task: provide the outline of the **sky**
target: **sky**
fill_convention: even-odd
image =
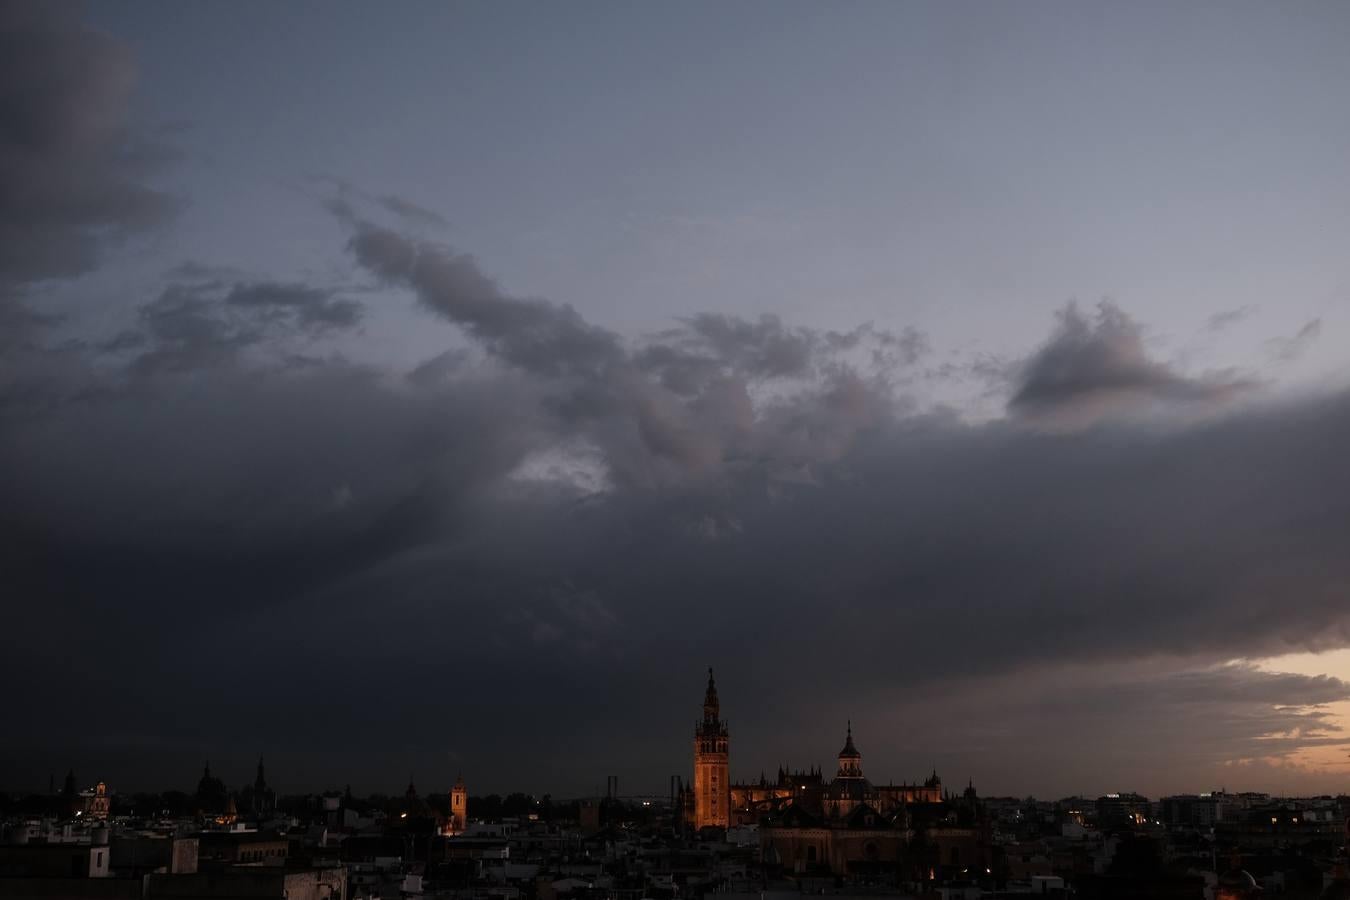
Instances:
[[[142,3],[0,3],[0,554],[6,581],[0,673],[14,690],[0,751],[0,787],[40,788],[69,769],[124,790],[191,789],[205,761],[230,784],[248,781],[261,754],[279,791],[449,789],[585,795],[616,774],[625,793],[664,793],[671,774],[689,776],[707,666],[715,666],[738,779],[788,766],[832,766],[848,719],[874,782],[940,776],[987,793],[1052,795],[1252,789],[1288,794],[1344,791],[1350,772],[1350,365],[1345,354],[1350,303],[1350,10],[1341,4],[857,3]]]

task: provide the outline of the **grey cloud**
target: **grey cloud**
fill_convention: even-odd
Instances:
[[[631,354],[617,335],[586,323],[571,307],[505,295],[469,257],[374,226],[362,225],[349,245],[358,262],[387,281],[412,288],[424,305],[462,327],[494,357],[549,382],[555,394],[550,406],[562,427],[583,432],[602,449],[611,476],[626,485],[656,486],[688,476],[714,476],[726,462],[744,457],[775,460],[778,472],[797,469],[841,452],[856,432],[856,416],[869,389],[831,355],[840,350],[817,332],[790,329],[771,316],[752,322],[716,315],[694,317]],[[760,429],[745,393],[747,380],[809,376],[819,383],[768,406]],[[888,337],[867,329],[857,332],[852,347],[868,339],[885,346]]]
[[[241,349],[262,339],[263,331],[256,324],[224,319],[218,315],[218,303],[198,290],[179,285],[169,287],[157,298],[140,308],[140,321],[151,348],[136,358],[132,370],[142,374],[205,368],[232,362]],[[111,349],[137,345],[134,338],[123,332],[105,347]]]
[[[886,333],[882,335],[881,347],[876,351],[875,362],[890,367],[908,367],[916,364],[932,351],[927,335],[912,327],[907,327],[898,335]]]
[[[164,222],[178,206],[173,198],[141,183],[137,178],[165,158],[128,139],[124,119],[135,74],[135,63],[128,49],[117,41],[77,22],[66,5],[7,0],[0,11],[0,83],[8,87],[0,92],[0,293],[37,280],[77,275],[95,267],[101,246],[108,240],[140,232]]]
[[[62,316],[39,312],[16,297],[8,297],[0,296],[0,350],[9,349],[34,339],[62,321]]]
[[[721,314],[705,313],[688,319],[685,324],[692,335],[706,345],[719,360],[737,369],[765,377],[788,376],[808,375],[813,358],[815,336],[805,329],[790,329],[777,316],[764,315],[756,323]]]
[[[384,195],[378,198],[378,203],[383,207],[413,225],[446,227],[448,223],[444,217],[433,211],[396,195]]]
[[[420,363],[406,376],[408,381],[419,386],[430,387],[447,382],[456,375],[464,372],[470,363],[469,354],[463,350],[446,351]]]
[[[1258,310],[1255,306],[1245,305],[1233,309],[1220,311],[1210,316],[1206,323],[1207,330],[1214,332],[1221,331],[1248,318]]]
[[[249,282],[224,283],[215,280],[172,282],[156,299],[139,307],[139,330],[122,331],[98,347],[107,354],[146,348],[133,361],[131,371],[140,375],[163,372],[181,372],[237,363],[241,352],[249,347],[298,335],[312,338],[334,330],[355,327],[361,320],[362,306],[354,301],[336,298],[332,290],[293,283]],[[178,275],[189,274],[191,270],[178,270]]]
[[[206,282],[223,282],[239,277],[238,271],[231,267],[212,265],[194,260],[186,260],[168,269],[165,276],[172,281],[181,281],[197,283]]]
[[[823,362],[824,336],[803,328],[787,328],[778,317],[765,315],[756,322],[719,314],[706,313],[682,320],[679,327],[655,335],[633,354],[633,363],[642,371],[656,375],[663,386],[677,395],[696,396],[719,380],[729,376],[749,379],[802,378],[813,376]]]
[[[863,420],[889,404],[887,383],[859,378],[851,355],[863,350],[862,362],[884,372],[912,363],[926,351],[926,338],[911,328],[897,336],[866,325],[842,334],[790,327],[771,315],[752,321],[716,314],[694,315],[632,350],[617,335],[587,323],[572,308],[540,299],[511,297],[483,274],[472,257],[358,220],[349,248],[360,265],[392,284],[411,288],[423,305],[461,327],[494,358],[544,380],[552,394],[548,403],[561,429],[574,429],[600,448],[611,477],[628,486],[654,487],[686,477],[716,477],[723,467],[743,459],[771,460],[773,470],[785,477],[804,478],[814,460],[836,458],[856,436]],[[747,393],[750,384],[776,379],[801,379],[806,385],[754,408]]]
[[[150,340],[144,332],[135,330],[125,330],[118,333],[108,340],[96,344],[97,349],[103,352],[115,354],[130,350],[142,349]]]
[[[706,386],[708,382],[722,374],[722,366],[718,360],[706,354],[694,353],[665,341],[659,341],[642,348],[634,354],[634,362],[642,371],[656,373],[664,386],[675,393],[686,396],[696,394]]]
[[[224,298],[224,304],[292,315],[300,325],[316,328],[332,327],[341,328],[352,327],[360,322],[363,307],[355,301],[334,298],[332,291],[300,284],[251,283],[235,285]]]
[[[707,313],[683,319],[680,326],[655,335],[634,354],[634,363],[645,371],[655,373],[666,387],[679,394],[695,394],[716,379],[729,375],[751,379],[811,379],[858,356],[856,363],[878,372],[890,372],[913,365],[930,351],[926,336],[914,328],[907,328],[897,335],[866,324],[846,332],[822,331],[785,325],[779,317],[770,314],[753,321],[722,314]]]
[[[325,174],[312,176],[309,181],[327,192],[320,199],[321,204],[333,215],[346,224],[356,226],[364,223],[363,210],[374,210],[392,214],[402,224],[416,228],[445,228],[449,226],[448,220],[437,212],[401,196],[389,193],[377,195],[345,178]]]
[[[921,377],[934,382],[972,382],[980,387],[980,396],[986,399],[997,398],[1005,403],[1009,387],[1017,383],[1021,375],[1025,361],[1011,360],[995,354],[980,353],[967,358],[963,354],[953,353],[951,358],[939,364],[925,368]]]
[[[1229,399],[1252,386],[1250,382],[1224,375],[1203,379],[1189,378],[1148,357],[1140,327],[1115,305],[1103,301],[1091,319],[1071,303],[1058,314],[1058,328],[1052,339],[1020,366],[1008,410],[1021,417],[1059,426],[1086,425],[1113,414],[1138,412],[1156,406],[1209,406]]]
[[[1276,338],[1267,342],[1270,353],[1279,362],[1286,363],[1295,361],[1301,357],[1307,350],[1320,336],[1322,328],[1322,320],[1318,318],[1307,322],[1294,336]]]
[[[833,350],[848,351],[870,344],[871,356],[870,360],[874,368],[881,370],[891,370],[913,366],[932,351],[927,335],[912,326],[907,326],[898,334],[875,328],[870,322],[847,332],[827,332],[824,336],[825,343]]]
[[[571,308],[536,299],[523,299],[506,296],[491,279],[482,274],[472,257],[457,255],[436,246],[407,239],[395,232],[366,224],[352,239],[349,247],[362,265],[389,281],[411,286],[424,305],[459,325],[505,361],[541,375],[594,375],[620,359],[622,354],[617,336],[587,323]]]

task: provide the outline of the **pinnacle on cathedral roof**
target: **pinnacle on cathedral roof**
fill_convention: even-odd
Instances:
[[[704,723],[716,722],[720,717],[720,706],[712,667],[708,668],[708,681],[704,703]]]
[[[861,754],[856,748],[853,741],[851,730],[851,720],[849,720],[845,745],[838,755],[841,758],[861,758]]]

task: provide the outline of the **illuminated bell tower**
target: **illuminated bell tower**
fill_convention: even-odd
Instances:
[[[730,801],[729,768],[729,744],[727,724],[720,719],[720,706],[712,671],[709,667],[709,677],[705,697],[702,722],[696,725],[694,744],[694,807],[694,827],[699,828],[711,826],[726,828],[729,824]]]
[[[467,789],[461,774],[457,779],[451,791],[450,801],[450,815],[445,834],[462,834],[467,828]]]

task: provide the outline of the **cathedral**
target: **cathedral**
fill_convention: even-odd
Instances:
[[[958,796],[945,792],[936,771],[922,782],[876,785],[864,775],[863,760],[848,722],[834,777],[827,780],[819,768],[793,772],[781,766],[772,781],[762,774],[758,782],[732,784],[729,768],[729,728],[721,713],[715,680],[710,668],[701,719],[695,726],[693,785],[682,793],[682,816],[696,829],[758,824],[767,858],[794,872],[829,871],[838,874],[857,874],[870,868],[890,871],[903,862],[921,877],[943,866],[979,864],[987,856],[987,828],[973,784]]]
[[[942,783],[935,770],[923,783],[875,785],[863,774],[862,755],[855,745],[850,722],[847,726],[844,744],[837,756],[838,766],[834,778],[827,782],[819,768],[796,772],[780,767],[773,781],[762,775],[759,782],[732,784],[729,774],[729,734],[726,722],[720,718],[720,705],[713,672],[709,669],[702,719],[695,727],[693,790],[685,795],[686,818],[697,828],[752,824],[793,804],[818,812],[827,820],[842,820],[863,803],[885,815],[904,805],[941,803],[944,799]]]

